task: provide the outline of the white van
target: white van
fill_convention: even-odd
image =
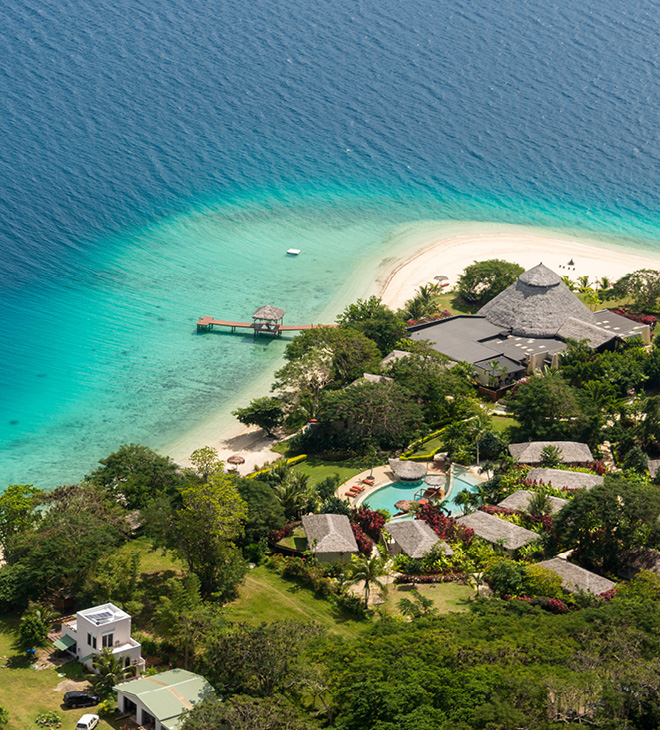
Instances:
[[[94,714],[84,714],[79,720],[76,726],[76,730],[93,730],[98,725],[99,721],[99,716]]]

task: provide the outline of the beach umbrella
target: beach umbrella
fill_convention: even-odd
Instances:
[[[444,281],[448,281],[449,277],[442,275],[437,275],[439,276],[435,276],[434,279],[440,282]]]
[[[227,463],[234,465],[240,465],[245,463],[245,458],[239,455],[232,455],[227,459]]]

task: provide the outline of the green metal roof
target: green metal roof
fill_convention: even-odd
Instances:
[[[182,669],[174,669],[159,674],[119,684],[114,687],[114,691],[120,691],[131,698],[137,698],[156,719],[167,727],[175,727],[177,718],[186,710],[194,706],[213,693],[211,685],[201,676]]]
[[[59,650],[67,650],[76,644],[76,640],[70,636],[65,634],[59,639],[53,642],[54,647]]]

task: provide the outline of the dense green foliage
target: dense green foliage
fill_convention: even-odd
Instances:
[[[383,356],[387,355],[405,335],[405,325],[387,306],[383,305],[379,298],[373,296],[366,300],[361,299],[347,307],[337,319],[338,324],[345,327],[350,327],[361,332],[374,341]]]
[[[458,280],[458,292],[465,301],[481,306],[489,301],[513,284],[525,270],[519,265],[498,259],[491,259],[474,263],[466,268]]]
[[[266,431],[267,435],[272,436],[274,431],[281,423],[284,417],[284,412],[281,401],[277,398],[267,397],[261,397],[252,400],[249,405],[243,408],[239,408],[231,413],[241,422],[246,425],[255,425]]]

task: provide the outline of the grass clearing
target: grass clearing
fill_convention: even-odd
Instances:
[[[249,572],[244,583],[239,590],[239,597],[227,606],[229,620],[255,625],[260,623],[287,619],[319,622],[329,633],[348,638],[355,637],[372,623],[367,620],[360,620],[336,609],[328,600],[315,597],[311,591],[285,579],[263,566],[258,566]]]
[[[444,614],[452,612],[463,612],[468,610],[469,599],[474,595],[474,590],[469,586],[451,582],[436,584],[426,584],[414,586],[392,584],[385,599],[385,606],[389,612],[399,615],[398,602],[404,598],[412,598],[410,592],[415,586],[420,594],[432,600],[439,613]]]
[[[329,476],[339,475],[340,483],[344,483],[363,471],[371,468],[371,463],[363,458],[353,458],[340,461],[326,461],[314,456],[310,456],[304,461],[292,467],[293,470],[304,474],[310,477],[310,486],[322,481]]]
[[[501,433],[505,431],[510,428],[518,428],[520,424],[515,418],[507,416],[497,415],[493,415],[492,418],[493,429],[497,432]]]
[[[117,554],[127,556],[136,553],[140,554],[140,574],[148,574],[168,572],[179,573],[184,571],[185,567],[184,563],[179,559],[170,553],[164,554],[159,550],[153,550],[153,546],[150,540],[145,537],[139,537],[126,543],[117,550]]]
[[[61,716],[63,730],[74,728],[77,721],[86,712],[94,712],[94,709],[67,709],[62,704],[64,692],[55,688],[66,679],[83,680],[81,665],[76,662],[71,662],[56,669],[34,670],[25,656],[15,646],[18,623],[18,617],[3,613],[0,617],[0,656],[12,659],[8,668],[5,660],[0,659],[0,703],[9,713],[9,723],[6,730],[37,730],[36,717],[45,711],[55,711]],[[101,719],[98,728],[102,730],[119,727]],[[66,676],[59,677],[58,672]]]

